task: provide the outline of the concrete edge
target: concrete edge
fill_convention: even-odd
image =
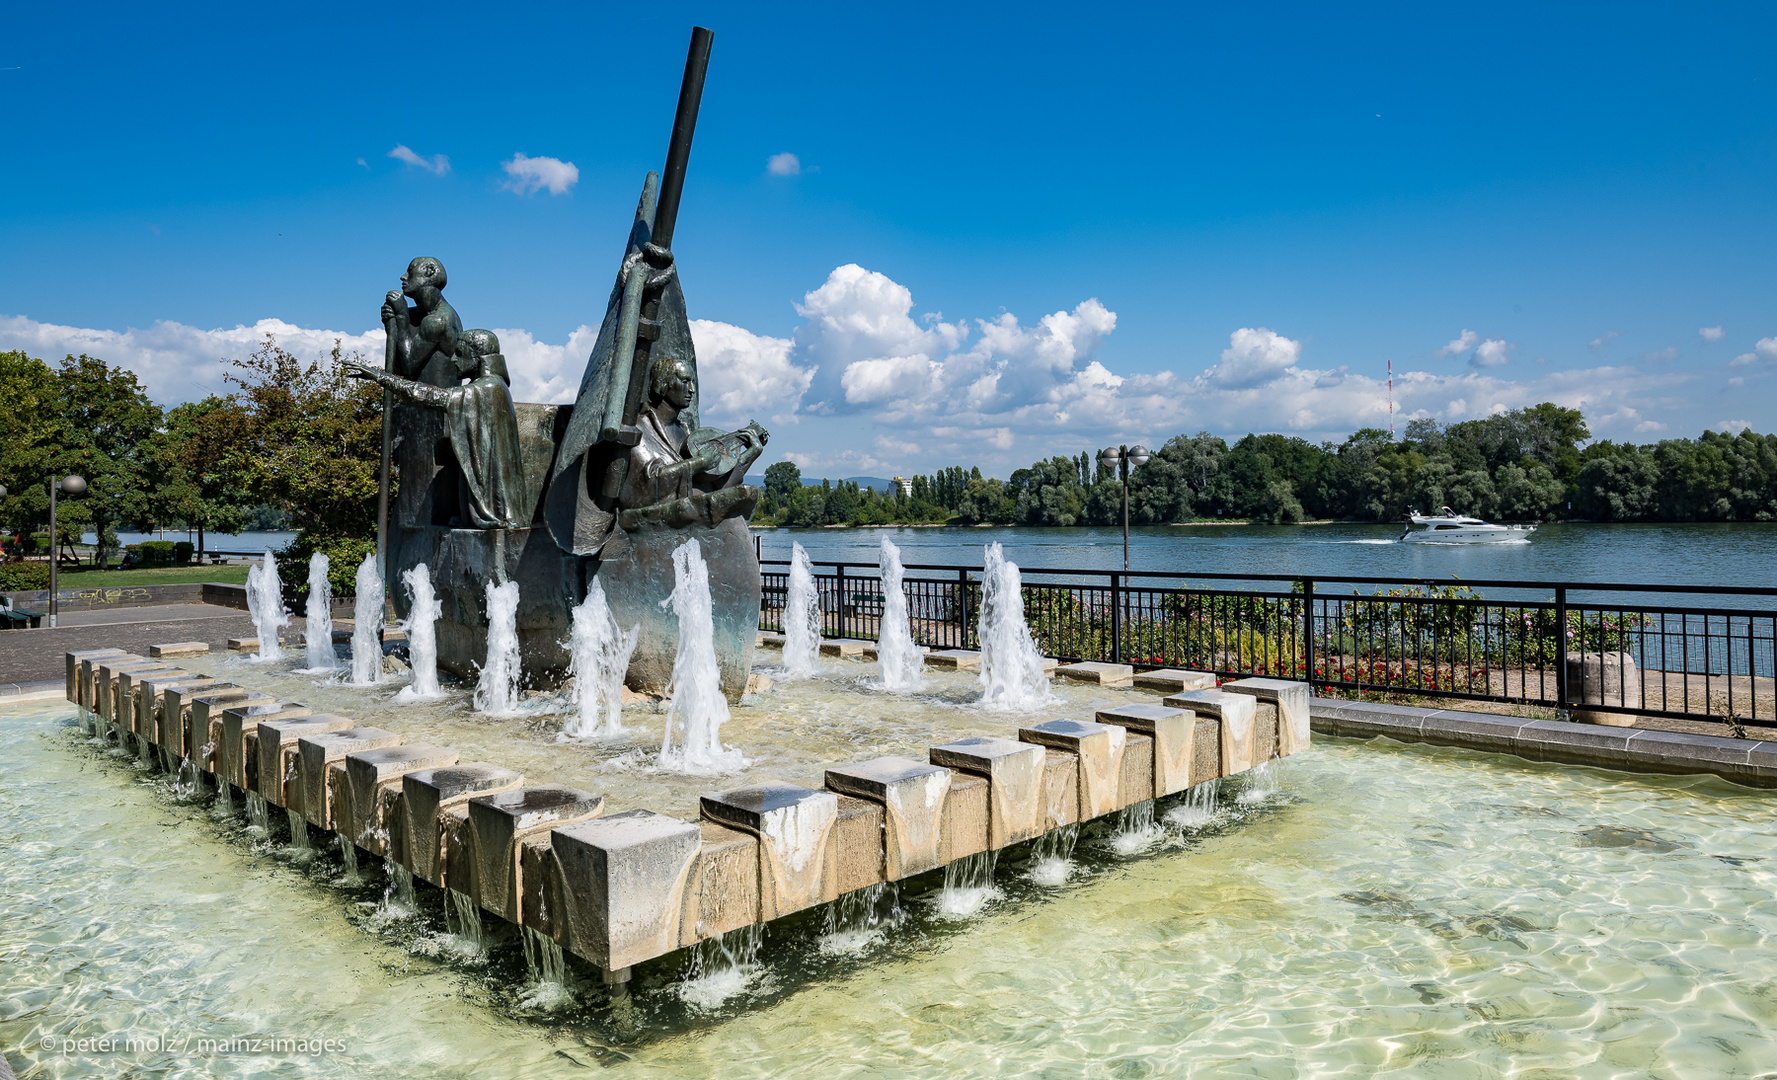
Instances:
[[[1631,772],[1683,775],[1712,775],[1748,787],[1777,788],[1777,743],[1634,728],[1621,728],[1470,712],[1313,698],[1310,705],[1311,727],[1317,733],[1358,738],[1389,737],[1400,741],[1423,742],[1512,755],[1532,761],[1574,764]]]
[[[16,702],[56,699],[65,699],[67,695],[67,685],[64,679],[5,684],[0,684],[0,705]],[[4,1074],[0,1074],[0,1080],[4,1080]]]

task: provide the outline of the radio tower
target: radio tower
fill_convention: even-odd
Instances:
[[[1392,442],[1395,436],[1394,413],[1394,405],[1392,397],[1392,358],[1390,357],[1388,361],[1388,377],[1387,381],[1388,389],[1388,403],[1390,422],[1390,436]]]

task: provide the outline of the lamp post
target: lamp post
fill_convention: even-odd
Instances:
[[[61,479],[52,481],[50,485],[50,541],[49,628],[58,627],[58,606],[57,602],[59,557],[56,518],[57,492],[62,491],[73,496],[83,494],[87,488],[87,482],[77,475],[71,474]]]
[[[1104,467],[1117,469],[1122,486],[1124,572],[1129,570],[1129,477],[1131,470],[1145,464],[1150,458],[1149,452],[1143,446],[1137,445],[1133,447],[1123,446],[1105,448],[1098,457]]]

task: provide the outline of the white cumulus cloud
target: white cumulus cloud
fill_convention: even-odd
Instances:
[[[802,170],[798,156],[793,153],[785,152],[769,156],[767,163],[767,170],[770,175],[777,176],[792,176],[800,174]]]
[[[398,145],[386,156],[439,175],[444,175],[450,172],[450,161],[444,154],[437,154],[430,158],[423,157],[404,145]]]
[[[1704,342],[1709,343],[1719,342],[1724,336],[1724,329],[1722,325],[1717,325],[1712,327],[1705,327],[1699,328],[1698,333]]]
[[[1489,338],[1479,344],[1470,360],[1471,365],[1477,368],[1490,368],[1505,365],[1509,360],[1508,354],[1516,347],[1501,339]]]
[[[1464,355],[1474,348],[1480,338],[1477,332],[1464,328],[1457,338],[1453,339],[1437,351],[1437,355],[1454,357]]]
[[[752,419],[767,419],[777,424],[791,422],[814,376],[814,368],[798,366],[791,358],[793,340],[756,334],[732,324],[707,320],[692,320],[690,325],[698,361],[700,417],[705,424],[737,427]]]
[[[521,195],[531,194],[539,190],[547,190],[553,195],[563,195],[579,180],[579,170],[573,163],[546,156],[530,157],[519,151],[502,166],[509,178],[501,187]]]
[[[1243,389],[1271,382],[1297,365],[1300,355],[1301,343],[1262,327],[1237,329],[1230,336],[1230,346],[1221,353],[1220,363],[1208,373],[1215,383],[1227,389]]]

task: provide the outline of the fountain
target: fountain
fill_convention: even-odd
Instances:
[[[488,616],[487,653],[474,694],[474,707],[477,712],[492,716],[507,716],[517,712],[521,659],[515,620],[519,603],[519,586],[515,580],[499,584],[490,581],[485,588]]]
[[[322,673],[335,671],[339,666],[332,642],[331,595],[328,576],[329,560],[324,553],[316,552],[311,555],[308,580],[309,590],[306,605],[305,635],[306,665],[305,672]]]
[[[440,686],[437,671],[437,651],[434,621],[441,615],[441,602],[436,599],[426,564],[422,563],[401,575],[409,596],[409,614],[404,626],[408,640],[409,659],[412,675],[411,683],[397,693],[395,700],[403,704],[415,702],[441,700],[445,696]]]
[[[310,841],[307,823],[298,811],[292,808],[286,808],[287,821],[291,838],[290,847],[298,851],[307,852],[314,850]]]
[[[1073,872],[1072,853],[1077,841],[1080,829],[1079,824],[1068,824],[1040,836],[1032,844],[1028,877],[1036,884],[1047,887],[1059,887],[1068,881]]]
[[[1221,785],[1220,777],[1201,782],[1188,790],[1185,800],[1172,808],[1163,816],[1169,824],[1188,830],[1200,829],[1214,823],[1220,815],[1218,804]]]
[[[729,998],[746,990],[763,968],[760,957],[764,939],[765,924],[753,924],[736,930],[717,934],[691,948],[684,977],[679,988],[680,997],[689,1004],[704,1009],[713,1009]]]
[[[584,601],[575,609],[570,644],[570,674],[575,681],[571,699],[580,711],[564,728],[563,735],[570,738],[608,737],[622,734],[621,713],[624,676],[639,635],[639,625],[626,633],[619,625],[610,610],[602,584],[595,577]]]
[[[378,912],[385,918],[409,918],[417,912],[418,906],[413,875],[409,869],[394,859],[385,859],[385,872],[388,882]]]
[[[352,666],[351,681],[353,686],[371,686],[379,682],[382,671],[381,631],[384,615],[384,590],[375,552],[366,555],[356,573],[356,596],[354,608],[354,628],[352,638]]]
[[[482,923],[480,909],[471,897],[455,889],[446,888],[446,932],[455,940],[457,951],[466,956],[478,958],[485,955],[488,943],[487,937]]]
[[[816,671],[820,647],[821,613],[818,594],[810,558],[801,543],[793,543],[783,620],[784,630],[783,661],[786,674],[801,677],[812,676]]]
[[[283,655],[278,639],[278,631],[289,623],[289,617],[284,609],[281,588],[272,552],[267,548],[261,561],[249,569],[246,586],[246,597],[249,607],[249,614],[258,632],[258,646],[257,659],[262,662],[278,661]]]
[[[337,838],[337,844],[340,851],[345,872],[344,877],[344,884],[353,887],[360,886],[365,883],[360,872],[358,860],[358,848],[345,836],[340,834]]]
[[[999,897],[999,891],[993,883],[998,851],[988,850],[953,861],[945,866],[943,884],[933,902],[941,914],[956,917],[967,917],[976,914],[991,901]]]
[[[568,982],[564,949],[560,945],[530,926],[520,926],[520,937],[527,968],[532,979],[520,1003],[522,1007],[547,1011],[552,1011],[573,1003],[574,996]]]
[[[269,807],[264,797],[255,791],[248,791],[246,795],[246,810],[251,829],[255,830],[262,836],[270,836],[270,820]]]
[[[1002,545],[997,541],[985,547],[979,640],[981,653],[980,685],[982,689],[981,705],[1002,710],[1028,709],[1052,701],[1041,657],[1025,621],[1021,579],[1018,567],[1004,557]]]
[[[903,586],[904,571],[898,547],[884,535],[880,544],[879,565],[884,603],[879,635],[878,654],[882,688],[900,692],[919,690],[924,684],[922,673],[924,662],[911,634],[907,601]]]
[[[673,552],[675,588],[663,606],[669,605],[678,618],[678,645],[668,689],[670,698],[660,756],[662,767],[690,774],[712,775],[744,768],[745,760],[738,750],[724,750],[719,739],[719,728],[729,717],[728,703],[722,692],[713,638],[714,633],[708,569],[696,539],[687,541]],[[673,747],[675,727],[680,731],[680,747]]]

